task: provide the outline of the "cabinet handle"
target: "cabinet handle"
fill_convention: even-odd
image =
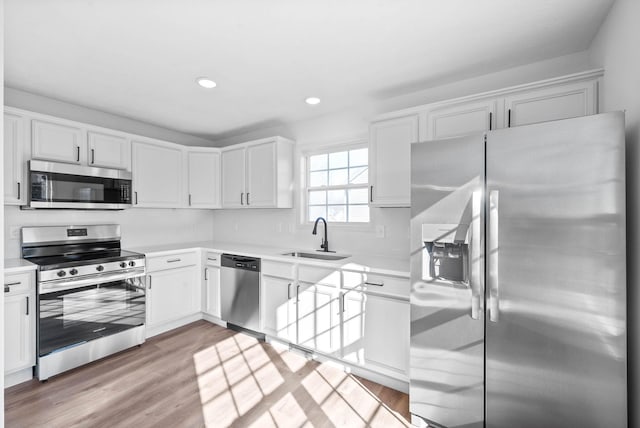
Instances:
[[[508,127],[511,127],[511,109],[508,109]]]
[[[291,297],[290,296],[291,283],[288,283],[287,288],[287,300],[290,300]]]
[[[212,261],[216,261],[219,259],[215,258],[207,258],[207,260]]]
[[[241,193],[241,205],[244,205],[243,201],[244,193]]]
[[[489,112],[489,130],[492,130],[492,112]]]
[[[28,317],[29,313],[29,296],[25,296],[26,300],[26,314]]]
[[[9,286],[21,285],[21,281],[16,281],[18,282],[13,282],[4,284],[5,286],[5,288]]]
[[[150,274],[148,277],[148,289],[151,290],[152,286],[152,277]]]
[[[371,185],[370,188],[370,202],[373,202],[373,187],[375,186]]]
[[[248,201],[250,201],[249,197],[250,193],[247,192],[246,201],[248,206],[249,204],[250,206],[250,202]]]
[[[91,164],[95,164],[95,149],[91,149]]]
[[[300,302],[299,301],[299,291],[300,285],[298,285],[300,284],[296,285],[296,303]]]
[[[384,286],[384,282],[383,281],[377,282],[373,282],[365,281],[364,285],[376,286],[380,286],[380,287]]]
[[[77,162],[80,162],[80,146],[78,146],[76,147],[77,151]]]
[[[5,285],[4,288],[4,292],[7,293],[11,291],[9,286],[7,285]]]
[[[345,293],[344,293],[342,294],[341,294],[339,303],[341,304],[341,312],[344,313],[345,311],[345,302],[344,297],[345,299]]]
[[[17,199],[20,199],[21,195],[21,183],[19,182],[17,182]]]
[[[167,263],[172,263],[181,261],[181,259],[179,258],[175,259],[173,259],[167,260]]]
[[[135,205],[139,204],[138,203],[138,192],[136,191],[134,192],[135,198]]]
[[[190,193],[188,196],[188,205],[191,206],[192,204],[192,196]]]
[[[205,268],[205,272],[204,273],[205,277],[205,281],[208,281],[209,277],[208,275],[209,269],[207,268]]]

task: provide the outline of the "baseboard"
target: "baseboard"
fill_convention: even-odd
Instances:
[[[5,386],[5,389],[12,386],[25,382],[32,380],[34,376],[33,373],[33,367],[28,367],[30,368],[23,369],[9,374],[5,374],[4,382]]]
[[[227,323],[219,318],[215,316],[205,313],[204,312],[202,318],[207,321],[214,324],[218,325],[222,327],[227,328]]]
[[[146,327],[146,338],[149,338],[185,325],[199,320],[203,319],[203,312],[199,312],[194,314],[175,320],[151,327],[148,324]]]

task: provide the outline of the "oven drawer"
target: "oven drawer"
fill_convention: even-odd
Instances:
[[[5,296],[9,296],[31,292],[34,287],[34,274],[31,272],[22,272],[24,273],[11,274],[5,275],[4,282],[4,290]]]
[[[168,269],[172,269],[197,265],[199,257],[198,251],[189,251],[185,252],[177,252],[169,255],[157,256],[151,256],[146,258],[147,268],[147,272],[154,272]]]

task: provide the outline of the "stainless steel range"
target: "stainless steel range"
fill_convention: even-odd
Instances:
[[[143,254],[122,250],[120,246],[120,225],[91,225],[84,226],[26,227],[22,229],[22,258],[38,265],[37,276],[38,339],[37,350],[37,376],[42,381],[56,374],[145,342],[145,258]]]

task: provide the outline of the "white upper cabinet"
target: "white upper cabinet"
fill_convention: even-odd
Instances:
[[[17,115],[5,113],[4,116],[4,204],[22,204],[25,202],[26,186],[26,161],[24,157],[25,143],[25,119]]]
[[[90,131],[87,132],[88,143],[87,164],[91,166],[118,169],[129,169],[130,159],[130,143],[128,139],[122,136]]]
[[[410,207],[410,144],[418,140],[418,129],[419,123],[418,114],[408,116],[379,121],[371,124],[369,135],[369,149],[371,177],[370,202],[371,206],[386,207]]]
[[[183,204],[183,151],[182,146],[168,143],[163,143],[132,141],[132,171],[134,196],[133,201],[135,207],[180,208]]]
[[[510,127],[595,114],[597,110],[597,100],[596,93],[598,88],[596,80],[590,80],[534,90],[509,95],[504,98],[505,114],[505,120],[504,127]]]
[[[188,206],[194,208],[220,208],[220,178],[221,174],[220,169],[220,153],[219,149],[195,148],[188,148],[187,153],[188,195]]]
[[[280,137],[273,137],[222,149],[222,208],[291,208],[293,204],[293,142]]]
[[[85,141],[84,134],[81,128],[38,120],[32,120],[32,158],[37,159],[79,164],[84,157]]]
[[[245,147],[238,147],[227,150],[223,150],[221,155],[222,171],[222,204],[223,208],[239,208],[245,205]]]
[[[481,101],[461,104],[439,108],[432,110],[427,113],[427,135],[426,139],[430,140],[464,135],[491,130],[496,128],[495,124],[497,119],[496,115],[498,100],[483,100]]]

